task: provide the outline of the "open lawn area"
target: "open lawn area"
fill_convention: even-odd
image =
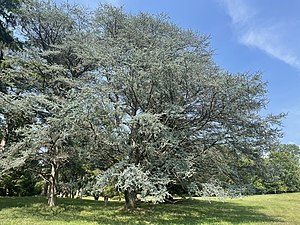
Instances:
[[[49,208],[46,204],[46,199],[41,197],[0,197],[0,224],[3,225],[29,225],[64,224],[68,225],[81,224],[85,225],[110,224],[286,224],[300,224],[300,193],[293,193],[291,194],[265,195],[245,197],[241,199],[228,199],[224,201],[213,201],[209,202],[200,198],[199,199],[187,200],[173,204],[162,204],[158,205],[148,204],[140,204],[135,212],[130,213],[123,210],[123,202],[111,201],[105,206],[103,201],[68,199],[59,199],[59,207]]]

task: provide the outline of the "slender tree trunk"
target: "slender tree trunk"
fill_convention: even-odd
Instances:
[[[41,194],[43,196],[47,196],[47,193],[49,189],[48,186],[49,186],[49,182],[45,180]]]
[[[76,190],[76,194],[75,195],[77,199],[82,199],[82,188]]]
[[[6,142],[5,138],[2,138],[1,142],[0,140],[0,151],[4,151],[4,148],[6,144]]]
[[[6,143],[8,139],[8,133],[9,135],[8,130],[8,125],[6,124],[5,126],[3,138],[0,140],[0,151],[4,151],[4,149],[6,145]]]
[[[0,63],[4,60],[4,56],[2,44],[0,46]]]
[[[106,194],[104,197],[104,202],[106,207],[107,205],[107,203],[109,198]]]
[[[57,205],[57,192],[58,174],[58,164],[56,160],[53,160],[51,163],[51,175],[49,181],[50,181],[49,184],[48,200],[48,204],[51,208],[52,207]]]
[[[136,192],[131,190],[126,190],[124,194],[125,196],[125,203],[126,209],[130,210],[134,210],[136,208],[136,204],[137,196]]]

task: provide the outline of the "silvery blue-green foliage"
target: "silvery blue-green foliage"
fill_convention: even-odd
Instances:
[[[188,190],[190,196],[202,196],[202,197],[210,202],[211,198],[209,197],[217,197],[218,199],[223,201],[226,198],[234,198],[239,197],[243,195],[245,191],[245,186],[239,187],[232,185],[230,185],[225,188],[221,181],[220,180],[215,178],[211,178],[211,179],[204,183],[200,183],[193,182],[189,185]]]
[[[228,196],[228,194],[221,185],[219,181],[215,179],[211,179],[206,183],[202,183],[201,186],[202,186],[201,195],[205,198],[209,200],[209,197],[218,197],[219,199],[223,199]]]
[[[10,65],[0,76],[6,86],[6,93],[1,100],[1,126],[5,132],[5,151],[1,152],[3,159],[8,157],[19,159],[10,161],[16,166],[19,160],[25,161],[36,160],[38,164],[37,168],[32,168],[40,174],[46,180],[51,182],[52,187],[58,185],[58,171],[68,161],[76,160],[81,157],[86,149],[87,135],[83,135],[82,129],[88,126],[84,123],[74,123],[82,115],[78,111],[82,107],[78,101],[72,101],[72,93],[79,93],[84,82],[89,81],[89,73],[95,69],[95,60],[91,57],[85,55],[83,50],[90,38],[88,34],[88,15],[83,14],[81,9],[68,5],[70,4],[57,5],[52,1],[42,1],[30,0],[22,2],[20,10],[20,24],[24,38],[24,48],[19,52],[6,58]],[[17,110],[13,109],[17,105]]]
[[[166,177],[162,176],[162,174],[150,174],[150,172],[143,169],[140,165],[130,164],[123,161],[116,164],[98,176],[97,180],[96,187],[101,193],[107,185],[113,185],[117,191],[121,192],[128,191],[134,191],[141,194],[140,195],[141,200],[146,200],[146,196],[152,196],[151,201],[156,202],[160,202],[164,201],[165,197],[169,195],[166,186],[170,180]]]
[[[120,191],[125,191],[125,198],[139,194],[143,197],[150,195],[160,202],[168,193],[167,188],[173,185],[180,185],[186,190],[206,190],[206,193],[217,194],[209,190],[219,190],[218,186],[208,183],[213,176],[225,182],[236,182],[241,175],[238,167],[234,162],[258,162],[276,141],[280,133],[276,126],[280,124],[281,115],[260,116],[259,111],[267,106],[266,87],[259,73],[250,74],[230,73],[219,68],[213,61],[208,37],[181,28],[170,22],[166,16],[162,15],[155,16],[144,13],[133,15],[126,13],[123,9],[109,5],[102,5],[92,14],[87,15],[78,8],[66,5],[58,6],[51,1],[27,0],[21,11],[21,23],[26,42],[24,50],[10,57],[11,67],[1,73],[7,89],[4,97],[0,99],[1,134],[14,133],[7,140],[6,150],[11,149],[18,154],[28,149],[32,158],[41,161],[41,171],[49,174],[49,164],[61,165],[70,160],[84,159],[106,171],[100,174],[98,185],[100,189],[112,184]]]
[[[225,188],[228,197],[232,198],[236,198],[248,195],[253,195],[258,193],[260,192],[257,192],[256,188],[253,183],[243,184],[235,183],[237,184],[226,185],[226,190]]]
[[[85,186],[83,190],[83,194],[86,195],[93,196],[97,198],[100,197],[103,192],[103,188],[102,190],[97,187],[96,182],[96,178],[94,177],[93,176],[90,180]]]
[[[51,49],[51,46],[59,44],[63,44],[66,38],[75,33],[79,34],[78,31],[87,31],[87,28],[89,28],[88,19],[90,14],[86,13],[83,13],[83,8],[66,3],[58,4],[52,0],[24,0],[21,5],[22,6],[19,11],[19,25],[20,25],[23,37],[27,42],[28,45],[37,47],[40,49],[47,50]]]
[[[111,103],[119,105],[118,111],[123,111],[119,115],[117,126],[122,125],[125,129],[118,133],[118,137],[123,138],[124,145],[119,146],[120,155],[116,158],[117,164],[125,160],[131,165],[140,166],[141,173],[154,175],[161,174],[168,179],[167,185],[179,184],[187,190],[191,182],[195,184],[205,184],[213,177],[219,177],[226,181],[230,181],[232,173],[239,172],[229,163],[232,158],[245,157],[254,161],[262,157],[265,152],[276,142],[280,132],[274,125],[278,125],[282,115],[262,117],[257,113],[267,105],[266,92],[266,84],[262,82],[260,73],[248,74],[230,73],[219,68],[212,60],[212,52],[209,46],[209,38],[204,35],[198,35],[189,30],[182,29],[171,23],[164,15],[154,16],[144,13],[133,15],[127,14],[123,9],[103,4],[95,13],[94,24],[95,43],[93,52],[99,60],[100,69],[98,74],[107,89]],[[211,190],[211,185],[199,185],[199,189]]]

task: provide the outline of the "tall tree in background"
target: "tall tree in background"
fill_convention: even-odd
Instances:
[[[16,84],[10,85],[5,78],[5,70],[10,67],[10,62],[4,60],[4,55],[5,49],[7,50],[14,49],[20,44],[16,38],[14,37],[13,30],[16,26],[18,17],[17,17],[16,13],[21,3],[17,0],[1,0],[0,3],[0,79],[0,143],[0,152],[2,153],[7,145],[8,140],[17,140],[16,134],[12,130],[20,126],[21,126],[28,121],[28,117],[25,114],[21,116],[16,107],[11,106],[9,111],[4,105],[8,105],[9,101],[5,103],[5,97],[8,93]],[[3,168],[9,169],[10,167],[8,161],[2,159],[0,163],[0,175]],[[15,165],[20,165],[20,161],[24,160],[15,160],[19,163],[15,163]]]
[[[293,144],[282,144],[276,148],[270,153],[266,159],[266,171],[267,171],[264,184],[265,186],[266,192],[270,193],[293,192],[300,190],[300,166],[299,162],[300,158],[300,150],[298,146]]]
[[[67,111],[73,105],[67,92],[80,88],[85,73],[93,67],[91,63],[81,59],[82,47],[89,42],[85,37],[85,19],[80,9],[66,5],[58,6],[51,1],[26,1],[20,11],[20,25],[26,40],[23,51],[11,56],[12,63],[10,68],[3,71],[3,80],[9,85],[7,94],[1,97],[3,125],[7,127],[7,134],[15,133],[18,137],[13,140],[6,138],[4,149],[5,154],[4,159],[12,158],[32,160],[38,160],[38,167],[34,169],[50,184],[48,202],[51,207],[56,204],[58,173],[59,169],[66,160],[72,158],[76,153],[78,140],[72,140],[77,131],[71,131],[73,127],[67,116]],[[15,126],[17,115],[28,121]],[[16,161],[10,160],[14,165]],[[14,125],[9,125],[11,120]]]

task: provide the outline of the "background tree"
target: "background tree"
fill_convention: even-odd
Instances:
[[[12,169],[8,170],[3,174],[2,175],[0,179],[0,195],[3,196],[30,196],[37,195],[41,193],[42,187],[40,182],[40,178],[38,176],[25,166],[23,166],[16,169]]]
[[[4,68],[10,65],[4,62],[4,52],[5,48],[10,49],[16,48],[19,43],[16,39],[13,34],[13,29],[17,24],[17,19],[16,12],[19,5],[19,0],[1,0],[0,3],[0,77],[1,75],[0,84],[0,95],[7,93],[7,84],[3,81],[2,74]],[[12,121],[7,121],[7,123],[2,122],[4,121],[3,115],[4,111],[0,104],[0,151],[2,151],[7,141],[8,137],[8,133],[12,125]],[[18,123],[20,122],[18,118]]]
[[[282,144],[268,155],[266,159],[266,167],[267,171],[266,176],[264,181],[266,192],[270,193],[291,192],[295,192],[300,190],[300,179],[299,148],[297,145],[291,144]]]
[[[59,6],[51,1],[26,1],[20,10],[20,23],[24,35],[27,39],[23,51],[11,56],[12,64],[10,68],[3,71],[3,80],[8,83],[7,90],[11,90],[1,98],[3,113],[3,126],[7,127],[11,114],[11,120],[16,123],[17,114],[23,119],[28,119],[27,123],[22,121],[21,126],[11,127],[7,133],[15,133],[19,135],[15,140],[5,140],[3,159],[8,157],[20,159],[20,155],[24,155],[23,159],[39,161],[38,167],[34,169],[49,183],[49,194],[48,202],[51,206],[56,204],[58,177],[58,170],[72,155],[76,155],[79,141],[72,139],[76,135],[73,129],[72,121],[67,119],[67,110],[73,107],[68,91],[78,89],[85,74],[92,67],[91,63],[81,59],[82,47],[89,42],[84,36],[87,31],[83,29],[85,20],[79,8],[72,7],[67,4]]]

